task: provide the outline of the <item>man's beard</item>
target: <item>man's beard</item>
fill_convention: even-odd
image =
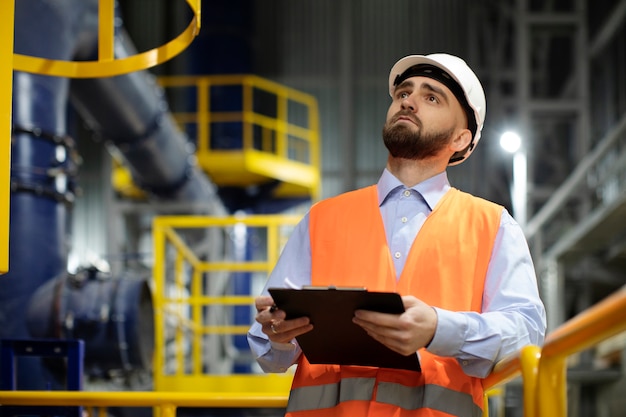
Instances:
[[[383,131],[383,141],[388,150],[393,157],[414,160],[421,160],[435,156],[448,144],[454,128],[443,131],[428,133],[424,133],[422,123],[413,115],[408,116],[417,122],[419,129],[418,131],[413,131],[403,124],[393,124],[397,119],[400,114],[396,114],[393,119],[385,124]]]

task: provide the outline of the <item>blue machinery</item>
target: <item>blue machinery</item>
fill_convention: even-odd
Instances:
[[[22,339],[49,338],[85,340],[85,366],[93,373],[114,369],[132,370],[150,367],[154,331],[152,301],[147,277],[128,274],[117,278],[90,267],[71,274],[66,271],[68,234],[80,158],[68,127],[68,106],[75,108],[83,120],[121,154],[134,183],[153,199],[206,204],[214,214],[226,214],[243,195],[232,166],[240,170],[244,181],[268,190],[264,197],[271,200],[278,195],[295,196],[294,202],[315,197],[319,183],[316,154],[308,150],[304,164],[288,161],[285,143],[300,134],[287,124],[273,122],[285,116],[286,109],[277,98],[278,113],[269,118],[248,102],[256,87],[241,87],[241,115],[250,114],[255,121],[237,127],[232,120],[233,109],[228,107],[210,121],[195,121],[196,128],[189,133],[198,135],[198,152],[195,156],[186,133],[179,128],[185,121],[175,120],[168,108],[162,89],[147,71],[135,71],[115,76],[75,79],[15,71],[13,82],[13,130],[11,144],[10,271],[0,278],[0,339]],[[15,2],[15,53],[54,60],[71,61],[89,61],[106,51],[116,58],[130,57],[135,50],[118,23],[113,29],[116,43],[108,45],[98,38],[98,12],[106,11],[97,0],[20,0]],[[19,357],[18,363],[17,389],[49,389],[51,381],[60,380],[55,371],[39,357]],[[267,170],[273,163],[286,165],[293,170],[305,170],[309,179],[291,186],[289,181]],[[219,150],[214,149],[221,131],[233,132],[233,128],[240,133],[236,147],[230,141]],[[242,294],[250,290],[249,276],[237,276],[234,292]],[[219,92],[204,85],[196,91],[207,101]],[[243,324],[248,313],[244,309],[236,312]],[[234,371],[249,371],[244,365]],[[317,123],[317,114],[308,124]],[[200,165],[192,162],[197,155]],[[215,181],[205,175],[208,171]]]

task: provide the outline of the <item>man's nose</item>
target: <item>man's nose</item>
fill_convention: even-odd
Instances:
[[[401,103],[401,107],[403,110],[407,109],[413,111],[415,111],[416,107],[413,101],[414,100],[410,100],[410,96],[408,96],[402,100]]]

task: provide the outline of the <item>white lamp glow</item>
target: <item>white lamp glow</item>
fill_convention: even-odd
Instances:
[[[527,164],[526,153],[522,146],[522,139],[516,132],[508,131],[502,134],[500,138],[500,144],[503,149],[508,152],[514,154],[513,161],[513,182],[511,192],[513,216],[523,229],[526,225],[527,209]]]
[[[510,153],[514,153],[518,151],[521,147],[521,137],[516,133],[511,131],[507,131],[502,134],[500,138],[500,146],[506,151]]]

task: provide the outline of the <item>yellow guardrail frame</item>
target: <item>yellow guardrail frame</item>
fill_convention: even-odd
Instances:
[[[114,59],[114,0],[99,0],[99,30],[98,37],[99,55],[97,61],[69,61],[48,59],[18,54],[13,54],[14,60],[13,66],[15,70],[45,75],[75,78],[111,77],[149,68],[164,62],[176,56],[188,47],[200,30],[201,0],[185,0],[193,12],[194,16],[185,30],[169,42],[161,46],[129,57],[118,59]]]
[[[171,41],[161,46],[142,53],[115,60],[114,51],[114,21],[115,0],[99,0],[98,33],[98,61],[69,61],[48,59],[14,53],[15,0],[2,0],[0,4],[0,15],[5,17],[5,23],[0,28],[0,54],[3,58],[0,64],[0,87],[4,98],[0,104],[0,145],[5,151],[0,162],[0,225],[0,274],[8,272],[9,254],[8,255],[9,240],[10,168],[11,160],[10,156],[12,97],[12,78],[14,70],[51,76],[78,78],[111,77],[149,68],[169,60],[184,51],[198,34],[201,26],[201,0],[185,0],[193,12],[193,18],[185,30]]]
[[[626,286],[574,317],[550,333],[546,338],[542,351],[537,380],[537,395],[541,395],[541,399],[538,403],[538,416],[567,417],[567,357],[592,347],[609,338],[626,331]]]
[[[0,169],[0,273],[8,273],[9,265],[9,248],[10,184],[12,104],[12,85],[13,65],[12,61],[14,42],[14,0],[0,1],[0,15],[4,17],[5,24],[0,25],[0,57],[3,57],[0,63],[0,90],[5,97],[0,102],[0,147],[6,151],[1,153]]]
[[[196,138],[196,152],[197,166],[205,172],[218,187],[251,187],[278,182],[272,191],[271,198],[309,198],[316,202],[320,195],[320,150],[318,105],[314,96],[248,73],[225,75],[183,75],[158,77],[157,81],[166,93],[196,98],[185,102],[184,110],[173,100],[170,111],[180,130]],[[125,197],[140,199],[148,197],[133,181],[132,175],[121,160],[115,161],[112,177],[114,189]],[[240,96],[240,107],[224,110],[211,108],[215,90],[234,87]],[[240,130],[228,147],[220,146],[220,127],[236,125]],[[258,94],[272,99],[271,110],[257,108],[254,103]],[[292,106],[302,111],[300,120],[297,111],[289,110]]]
[[[197,129],[197,148],[196,155],[198,164],[218,186],[255,186],[274,180],[280,181],[272,196],[279,198],[290,196],[309,196],[314,202],[320,198],[320,161],[319,118],[317,102],[314,96],[254,75],[233,74],[229,75],[195,76],[166,76],[158,78],[159,84],[166,90],[188,91],[196,96],[195,110],[182,112],[173,109],[172,113],[179,126],[195,125]],[[211,109],[211,88],[241,87],[241,107],[234,110],[222,111]],[[211,143],[216,135],[212,132],[213,126],[230,123],[241,123],[241,144],[228,149],[221,149]],[[274,99],[275,114],[271,116],[263,114],[254,106],[255,94],[266,94]],[[290,117],[289,104],[300,106],[306,113],[306,123],[298,124]]]
[[[158,216],[153,219],[154,264],[153,269],[153,296],[155,312],[153,370],[154,390],[164,392],[187,391],[200,391],[246,399],[253,393],[265,395],[269,398],[278,397],[286,399],[293,376],[291,369],[283,374],[252,373],[248,374],[218,374],[209,372],[204,366],[204,353],[207,346],[206,337],[218,335],[241,336],[247,333],[250,324],[238,325],[228,321],[204,322],[205,310],[213,307],[254,306],[254,295],[212,294],[208,291],[209,280],[220,278],[212,273],[258,273],[264,276],[270,273],[291,230],[303,216],[297,215],[248,215],[239,216]],[[232,234],[235,227],[258,228],[266,231],[264,250],[265,254],[258,259],[246,261],[230,261],[222,259],[208,260],[196,253],[183,237],[185,230],[219,230]]]

